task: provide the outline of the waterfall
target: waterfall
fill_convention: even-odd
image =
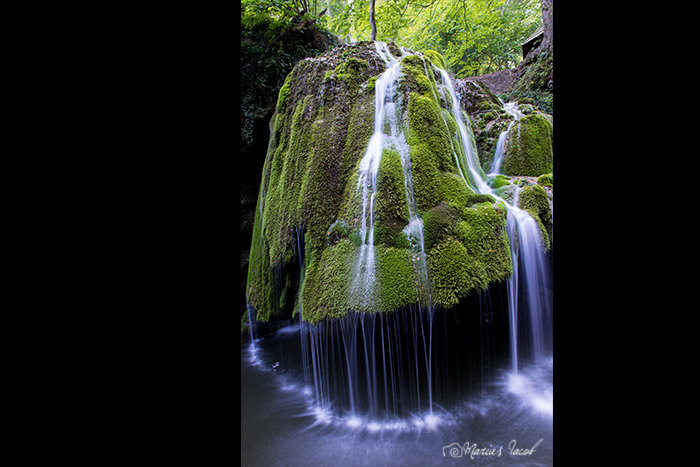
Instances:
[[[427,342],[422,320],[420,321],[423,350],[429,349],[423,353],[427,370],[428,404],[432,415],[432,380],[431,376],[432,358],[432,308],[425,248],[423,222],[417,211],[411,171],[410,149],[397,116],[397,109],[394,97],[396,93],[395,85],[400,73],[400,62],[391,54],[386,43],[375,42],[375,49],[387,66],[386,70],[375,83],[375,99],[374,130],[363,158],[360,163],[357,189],[362,189],[362,222],[359,237],[364,241],[360,248],[360,258],[357,264],[353,291],[363,299],[371,297],[376,278],[374,267],[374,201],[376,194],[377,176],[383,149],[394,149],[399,153],[403,172],[409,216],[409,222],[403,231],[411,244],[413,255],[412,259],[417,265],[416,289],[420,303],[427,305],[429,320]],[[365,347],[366,371],[370,409],[370,413],[376,413],[377,382],[376,369],[373,365],[370,373],[366,337],[363,341]],[[416,360],[415,384],[419,411],[420,409],[420,384],[418,352],[414,352]],[[361,321],[363,336],[368,332],[374,333],[374,319],[362,316]],[[418,335],[414,333],[414,347],[418,345]],[[388,385],[385,385],[385,399],[388,403]],[[384,132],[388,126],[389,134]],[[387,376],[386,366],[383,374]],[[380,326],[384,322],[380,317]],[[402,54],[406,53],[402,47]]]
[[[385,140],[383,129],[387,109],[391,107],[393,115],[393,104],[394,85],[399,72],[400,62],[393,57],[384,43],[375,43],[378,54],[389,66],[375,83],[375,97],[374,130],[364,155],[360,162],[357,189],[362,189],[362,209],[360,235],[362,243],[360,249],[360,257],[355,269],[355,279],[353,285],[353,293],[360,305],[368,305],[373,297],[373,289],[375,282],[374,220],[374,203],[376,195],[377,177]]]
[[[394,57],[385,43],[374,42],[375,49],[387,68],[374,82],[375,101],[373,131],[358,167],[355,191],[360,204],[359,249],[350,283],[349,294],[359,309],[344,316],[312,325],[304,319],[301,299],[296,303],[300,321],[298,336],[305,395],[311,396],[318,424],[341,418],[346,427],[375,431],[380,429],[403,429],[408,423],[420,429],[435,427],[445,413],[441,405],[460,400],[460,391],[488,379],[490,349],[475,348],[484,339],[481,311],[463,316],[456,310],[441,310],[439,320],[431,297],[423,220],[418,213],[412,175],[411,150],[404,134],[397,83],[401,75],[401,62]],[[460,100],[448,72],[435,67],[442,77],[441,94],[447,92],[457,129],[451,142],[456,166],[464,182],[477,193],[491,195],[507,208],[506,233],[509,238],[513,273],[506,285],[508,296],[508,326],[510,338],[511,369],[517,375],[520,360],[525,352],[535,363],[547,357],[550,335],[546,323],[552,304],[545,292],[548,278],[539,225],[528,212],[517,207],[517,192],[512,204],[500,198],[486,182],[486,175],[479,164],[468,115],[461,110]],[[410,245],[418,304],[390,313],[363,313],[376,299],[377,278],[375,260],[375,202],[381,156],[387,148],[399,153],[403,172],[409,223],[402,229]],[[296,228],[296,259],[299,269],[300,298],[305,283],[304,226]],[[255,311],[249,306],[251,353],[255,355]],[[499,170],[507,129],[499,137],[494,168]],[[521,117],[513,103],[508,103],[505,110],[516,118],[508,128]],[[524,329],[518,324],[526,317],[528,339],[517,339]],[[533,343],[527,351],[519,351],[519,341]],[[441,336],[446,345],[434,345],[433,335]],[[410,53],[401,48],[402,55]]]
[[[501,164],[507,135],[516,121],[517,121],[524,115],[518,111],[517,102],[510,102],[508,103],[504,103],[504,109],[508,114],[513,116],[514,120],[509,123],[507,127],[499,136],[496,149],[493,160],[490,175],[495,175],[499,174]]]
[[[455,91],[453,83],[448,73],[444,70],[436,68],[442,76],[443,82],[451,96],[453,115],[457,123],[459,132],[458,136],[464,150],[464,159],[462,162],[457,155],[455,155],[460,173],[466,184],[476,189],[478,193],[489,193],[490,187],[486,184],[484,174],[474,153],[474,148],[472,144],[473,139],[467,127],[469,123],[468,116],[463,115],[457,94]],[[466,176],[462,167],[466,162],[468,171]],[[468,119],[465,125],[464,118]]]
[[[517,207],[517,194],[512,204],[499,197],[487,183],[473,150],[472,144],[464,122],[460,104],[449,74],[443,70],[436,68],[440,71],[445,85],[452,98],[453,115],[458,124],[469,176],[462,175],[465,182],[476,189],[478,193],[489,194],[507,206],[507,229],[513,265],[513,274],[508,282],[509,308],[511,323],[510,341],[511,345],[512,371],[518,372],[518,323],[520,310],[528,315],[531,347],[531,359],[536,363],[540,362],[545,355],[545,350],[549,340],[550,331],[545,322],[551,307],[545,289],[548,272],[538,224],[528,212]],[[515,117],[517,121],[522,115],[517,109],[517,103],[504,104],[507,112]],[[505,144],[506,129],[501,135]],[[523,303],[519,303],[519,298],[524,298]]]

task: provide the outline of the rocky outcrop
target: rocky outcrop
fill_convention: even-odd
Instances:
[[[405,52],[391,44],[387,47],[402,63],[393,101],[410,155],[412,186],[408,183],[398,150],[385,145],[379,164],[375,196],[374,235],[372,245],[373,271],[363,271],[375,280],[370,297],[352,293],[362,249],[368,247],[360,234],[363,216],[358,170],[374,129],[375,85],[387,66],[371,41],[336,48],[316,58],[303,60],[291,71],[279,92],[256,210],[246,291],[248,303],[255,309],[256,319],[264,321],[279,316],[289,317],[300,312],[305,321],[315,322],[344,315],[351,311],[386,312],[418,303],[451,308],[472,291],[484,289],[511,276],[512,269],[508,239],[505,232],[507,208],[490,195],[479,194],[464,169],[465,151],[459,139],[458,124],[453,115],[452,100],[440,73],[445,61],[436,53]],[[489,112],[506,121],[501,103],[485,85],[465,81],[456,85],[465,115],[472,115],[471,132],[483,133]],[[413,196],[424,234],[425,254],[418,254],[416,239],[411,232],[408,199]],[[428,272],[428,282],[422,281],[421,271]]]
[[[467,77],[465,80],[470,81],[478,81],[486,85],[493,93],[500,94],[505,93],[510,91],[512,87],[514,76],[514,70],[504,70],[484,75]]]
[[[519,116],[507,134],[503,159],[500,172],[512,176],[536,176],[553,171],[553,116],[541,111],[531,104],[520,104],[517,108]],[[458,81],[460,93],[465,109],[470,117],[481,166],[486,173],[491,171],[499,137],[516,118],[505,110],[504,105],[482,81]]]
[[[549,116],[539,112],[533,112],[518,120],[508,133],[504,150],[502,172],[509,175],[537,176],[553,171],[553,119]]]

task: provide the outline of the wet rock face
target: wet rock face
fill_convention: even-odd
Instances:
[[[287,78],[279,93],[257,202],[246,291],[248,303],[255,309],[258,321],[300,314],[309,323],[342,316],[351,311],[388,312],[411,305],[428,303],[445,307],[454,306],[471,292],[505,280],[512,272],[508,240],[505,230],[506,209],[491,196],[480,194],[465,176],[465,153],[452,107],[453,100],[438,68],[445,62],[434,52],[426,54],[403,50],[391,44],[386,48],[400,64],[388,107],[393,116],[382,123],[383,143],[376,181],[371,183],[374,207],[372,241],[368,239],[367,187],[361,187],[360,166],[375,129],[375,96],[380,78],[390,65],[372,41],[338,47],[318,57],[299,62]],[[484,86],[469,82],[456,84],[464,111],[471,116],[472,133],[498,133],[491,121],[506,120],[500,101]],[[360,294],[356,289],[357,276],[371,277],[372,287]],[[420,246],[414,229],[424,227],[425,247]],[[372,262],[364,264],[370,247]]]
[[[500,172],[506,175],[517,176],[538,176],[553,171],[553,117],[536,109],[532,104],[520,104],[518,110],[522,115],[507,134],[503,161]],[[462,107],[469,114],[478,152],[480,164],[486,173],[490,174],[499,136],[516,118],[507,112],[504,105],[482,81],[458,81]]]

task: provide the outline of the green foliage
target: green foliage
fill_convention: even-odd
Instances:
[[[459,78],[512,68],[522,60],[521,43],[541,25],[541,5],[539,0],[389,0],[377,1],[375,8],[375,19],[377,27],[377,40],[398,43],[415,50],[433,50],[443,55],[446,63],[435,65],[451,69],[454,75]],[[329,14],[324,18],[324,24],[334,33],[346,40],[368,40],[370,36],[369,13],[370,0],[356,0],[351,3],[331,0],[325,3],[330,5]]]
[[[506,101],[516,101],[519,103],[526,103],[535,105],[538,109],[553,116],[553,50],[543,52],[531,59],[523,74],[513,84],[513,89],[501,97]]]
[[[318,19],[308,10],[308,2],[272,0],[241,0],[241,69],[240,73],[241,89],[241,151],[247,149],[253,141],[254,121],[269,119],[275,108],[279,91],[282,87],[286,77],[299,60],[317,55],[333,45],[338,44],[338,40],[320,25]]]

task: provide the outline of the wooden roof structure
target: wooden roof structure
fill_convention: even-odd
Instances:
[[[543,37],[544,31],[544,25],[542,25],[527,39],[522,43],[522,48],[523,58],[525,58],[531,49],[535,47],[540,44]]]

